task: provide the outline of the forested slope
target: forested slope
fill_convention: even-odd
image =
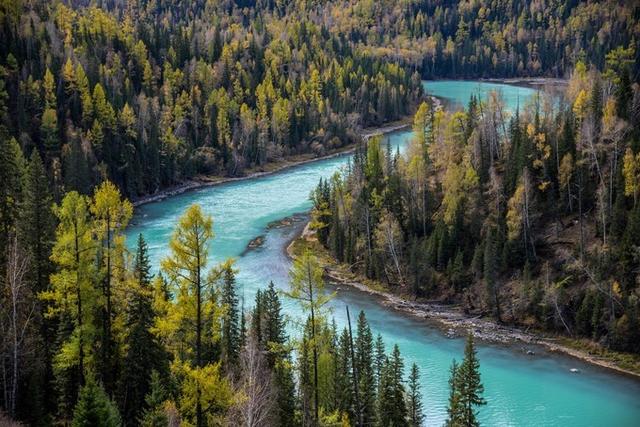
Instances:
[[[639,353],[640,272],[638,254],[640,242],[640,143],[640,87],[630,81],[634,52],[618,48],[608,55],[604,74],[579,62],[561,99],[540,93],[532,102],[509,114],[497,92],[482,102],[473,97],[465,110],[449,113],[423,102],[414,119],[415,135],[407,157],[392,152],[376,139],[358,150],[348,173],[320,183],[314,194],[313,225],[320,240],[337,259],[363,275],[384,282],[391,290],[416,297],[459,303],[465,311],[494,317],[497,321],[592,339],[606,347],[629,352]]]

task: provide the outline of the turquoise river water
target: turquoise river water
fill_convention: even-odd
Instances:
[[[346,165],[349,154],[298,166],[272,175],[204,188],[139,207],[127,232],[129,245],[133,244],[138,233],[142,233],[149,244],[153,263],[156,267],[168,250],[168,242],[178,218],[190,204],[199,203],[207,213],[213,215],[216,235],[210,250],[210,265],[233,256],[239,269],[238,282],[247,305],[251,305],[257,289],[264,288],[272,279],[278,288],[286,288],[291,262],[285,254],[286,245],[304,224],[305,214],[310,208],[309,194],[321,177],[328,177]],[[518,346],[510,347],[481,342],[477,345],[488,404],[480,409],[479,418],[485,426],[640,426],[640,381],[622,376],[561,355],[547,353],[544,349],[534,348],[536,356],[529,356]],[[346,324],[345,305],[349,305],[351,312],[365,311],[374,333],[381,333],[388,348],[395,342],[399,345],[407,367],[415,361],[421,369],[423,398],[426,412],[425,426],[441,426],[445,422],[448,394],[448,369],[453,358],[460,359],[463,351],[464,339],[449,339],[437,328],[424,321],[402,314],[380,304],[372,296],[355,290],[342,288],[331,303],[334,318],[340,327]],[[530,88],[473,82],[439,81],[426,83],[427,92],[446,99],[453,105],[465,105],[471,93],[486,95],[488,90],[500,90],[508,108],[513,109],[535,93]],[[296,334],[296,325],[301,316],[300,308],[292,302],[284,300],[284,309],[289,317],[291,333]],[[401,131],[387,135],[393,145],[402,151],[411,137],[411,131]],[[269,223],[300,213],[290,227],[268,227]],[[265,236],[264,244],[259,248],[246,251],[247,244],[256,236]],[[580,373],[571,373],[572,368],[580,369]]]

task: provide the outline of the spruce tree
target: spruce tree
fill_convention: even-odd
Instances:
[[[275,363],[275,360],[279,357],[283,357],[288,355],[288,350],[284,348],[288,338],[285,328],[285,321],[284,316],[281,310],[281,305],[280,300],[274,286],[273,282],[270,282],[267,290],[262,293],[263,309],[263,334],[267,349],[269,353],[268,358],[272,367]]]
[[[393,426],[401,427],[407,425],[407,408],[405,402],[405,392],[403,382],[403,363],[398,346],[395,344],[391,357],[386,360],[382,371],[378,390],[377,419],[377,423],[380,427]]]
[[[473,335],[470,334],[467,339],[465,347],[464,359],[457,371],[458,378],[457,382],[459,393],[459,403],[461,408],[462,420],[462,424],[467,427],[473,427],[478,426],[476,407],[486,404],[486,400],[482,397],[484,391],[484,387],[481,382],[479,367],[479,363],[473,340]]]
[[[55,221],[52,209],[53,203],[45,169],[38,152],[33,149],[26,172],[23,203],[21,209],[21,237],[29,251],[31,262],[31,278],[34,290],[38,292],[45,290],[49,282],[49,276],[52,269],[51,262],[49,258],[54,239]]]
[[[454,358],[450,370],[449,385],[450,391],[447,411],[448,417],[446,423],[445,422],[446,427],[460,427],[464,426],[462,421],[463,417],[463,410],[460,396],[459,373],[459,366]]]
[[[272,369],[277,396],[277,407],[276,414],[280,425],[294,425],[295,417],[295,386],[290,351],[287,345],[288,337],[285,330],[285,320],[282,312],[280,299],[273,283],[270,282],[268,288],[260,293],[261,319],[258,323],[262,331],[262,335],[267,356],[267,364]]]
[[[386,357],[384,343],[381,334],[378,333],[375,344],[375,353],[374,366],[375,370],[376,386],[380,385],[379,384],[381,373],[385,363]]]
[[[412,427],[421,427],[425,417],[423,411],[422,394],[420,390],[420,372],[417,364],[413,363],[411,369],[408,381],[407,406],[409,426]]]
[[[153,296],[151,267],[148,254],[148,247],[141,233],[138,238],[135,261],[133,268],[132,295],[126,312],[125,329],[127,333],[123,345],[127,349],[123,359],[123,369],[119,384],[119,393],[120,407],[126,424],[133,424],[145,406],[145,397],[150,391],[153,372],[159,372],[165,375],[168,371],[167,355],[155,335],[151,332],[156,314],[153,307]]]
[[[240,349],[240,326],[238,306],[238,300],[236,290],[235,272],[231,261],[227,261],[222,267],[222,283],[221,300],[224,310],[224,314],[222,317],[222,359],[228,371],[231,371],[233,366],[237,363]]]
[[[0,277],[4,277],[4,268],[6,260],[7,248],[9,236],[15,225],[20,212],[19,205],[22,198],[22,185],[25,168],[25,163],[20,146],[14,138],[7,139],[0,132]]]
[[[121,421],[116,405],[111,401],[102,387],[96,381],[92,375],[87,375],[86,383],[82,388],[79,394],[78,402],[75,408],[72,424],[73,427],[120,427]]]
[[[375,419],[376,393],[375,380],[375,374],[373,364],[373,353],[374,351],[372,334],[367,320],[364,311],[360,311],[357,322],[357,337],[355,343],[355,354],[356,366],[358,373],[358,386],[360,406],[357,410],[361,416],[362,421],[364,425],[369,425],[373,423]]]
[[[349,414],[350,419],[356,420],[354,409],[354,393],[352,373],[351,352],[351,346],[349,333],[347,328],[344,328],[339,338],[336,359],[335,397],[336,403],[336,407],[341,411]]]
[[[142,414],[140,418],[140,425],[143,427],[163,427],[167,426],[168,422],[167,416],[163,409],[163,403],[167,400],[168,394],[157,371],[152,371],[150,381],[150,390],[145,397],[146,409]]]

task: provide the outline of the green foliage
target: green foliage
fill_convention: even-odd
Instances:
[[[131,284],[132,290],[125,316],[125,336],[123,346],[126,350],[123,358],[121,375],[119,381],[119,394],[120,407],[126,423],[130,423],[137,419],[149,404],[149,410],[152,414],[157,406],[163,402],[158,402],[161,386],[159,382],[159,373],[166,375],[168,371],[167,355],[164,348],[152,331],[156,315],[153,305],[153,296],[151,283],[152,277],[147,245],[141,233],[138,238]],[[150,399],[145,398],[150,394]]]
[[[473,341],[473,336],[469,335],[466,342],[463,362],[458,366],[454,359],[451,369],[451,373],[449,382],[451,391],[448,411],[449,417],[447,421],[447,426],[465,426],[469,427],[478,426],[476,406],[486,405],[486,401],[482,396],[484,391],[484,387],[481,382],[479,369],[480,367]]]
[[[407,399],[408,425],[411,427],[418,427],[422,425],[425,417],[424,413],[421,388],[419,367],[414,363],[411,367],[407,385],[408,391],[406,399]]]
[[[116,405],[108,397],[101,385],[98,384],[92,375],[87,375],[87,380],[85,385],[81,388],[78,399],[78,402],[75,408],[72,424],[73,427],[120,427],[121,421]]]
[[[220,302],[225,313],[222,315],[221,338],[221,348],[222,358],[228,370],[232,369],[233,365],[237,363],[240,347],[240,328],[238,306],[238,300],[236,292],[236,283],[235,276],[236,272],[231,261],[227,261],[221,268],[222,276],[222,286]]]
[[[397,344],[393,350],[391,357],[387,359],[381,373],[377,394],[377,425],[382,426],[407,426],[407,408],[405,402],[405,389],[403,383],[403,373],[404,367]]]

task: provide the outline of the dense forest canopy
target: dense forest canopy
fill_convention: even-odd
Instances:
[[[565,76],[580,59],[603,70],[607,53],[617,47],[632,48],[640,31],[637,21],[638,8],[623,2],[403,1],[189,2],[160,1],[146,2],[23,2],[9,0],[3,3],[0,16],[3,42],[0,46],[2,121],[8,135],[13,136],[27,154],[35,147],[44,159],[57,195],[73,189],[86,193],[105,178],[114,181],[130,198],[150,193],[198,174],[234,175],[289,154],[310,151],[320,153],[358,140],[357,130],[411,114],[422,92],[419,79],[425,77]],[[638,74],[637,51],[633,50],[632,78]]]
[[[0,424],[8,417],[35,425],[324,425],[419,426],[424,420],[419,366],[405,367],[399,348],[374,337],[364,312],[353,314],[352,325],[340,331],[328,312],[322,266],[312,252],[296,257],[287,294],[306,314],[299,339],[289,338],[279,292],[266,282],[249,308],[240,303],[233,260],[210,266],[209,250],[216,250],[211,219],[197,204],[188,208],[178,222],[159,270],[153,270],[143,235],[131,252],[123,234],[134,212],[130,201],[201,176],[240,176],[296,154],[320,156],[350,145],[358,147],[347,171],[321,182],[313,193],[312,229],[324,251],[362,277],[374,280],[394,292],[417,299],[457,303],[467,312],[510,324],[585,340],[601,349],[640,354],[640,168],[639,5],[622,1],[437,1],[433,0],[269,1],[82,1],[0,0]],[[471,98],[466,108],[447,112],[423,92],[422,78],[566,77],[568,87],[558,99],[541,94],[509,113],[497,92],[484,99]],[[452,364],[447,425],[477,425],[475,407],[485,404],[473,339],[469,338],[461,364]],[[361,130],[412,117],[414,135],[405,157],[391,151],[379,137],[364,142]]]

